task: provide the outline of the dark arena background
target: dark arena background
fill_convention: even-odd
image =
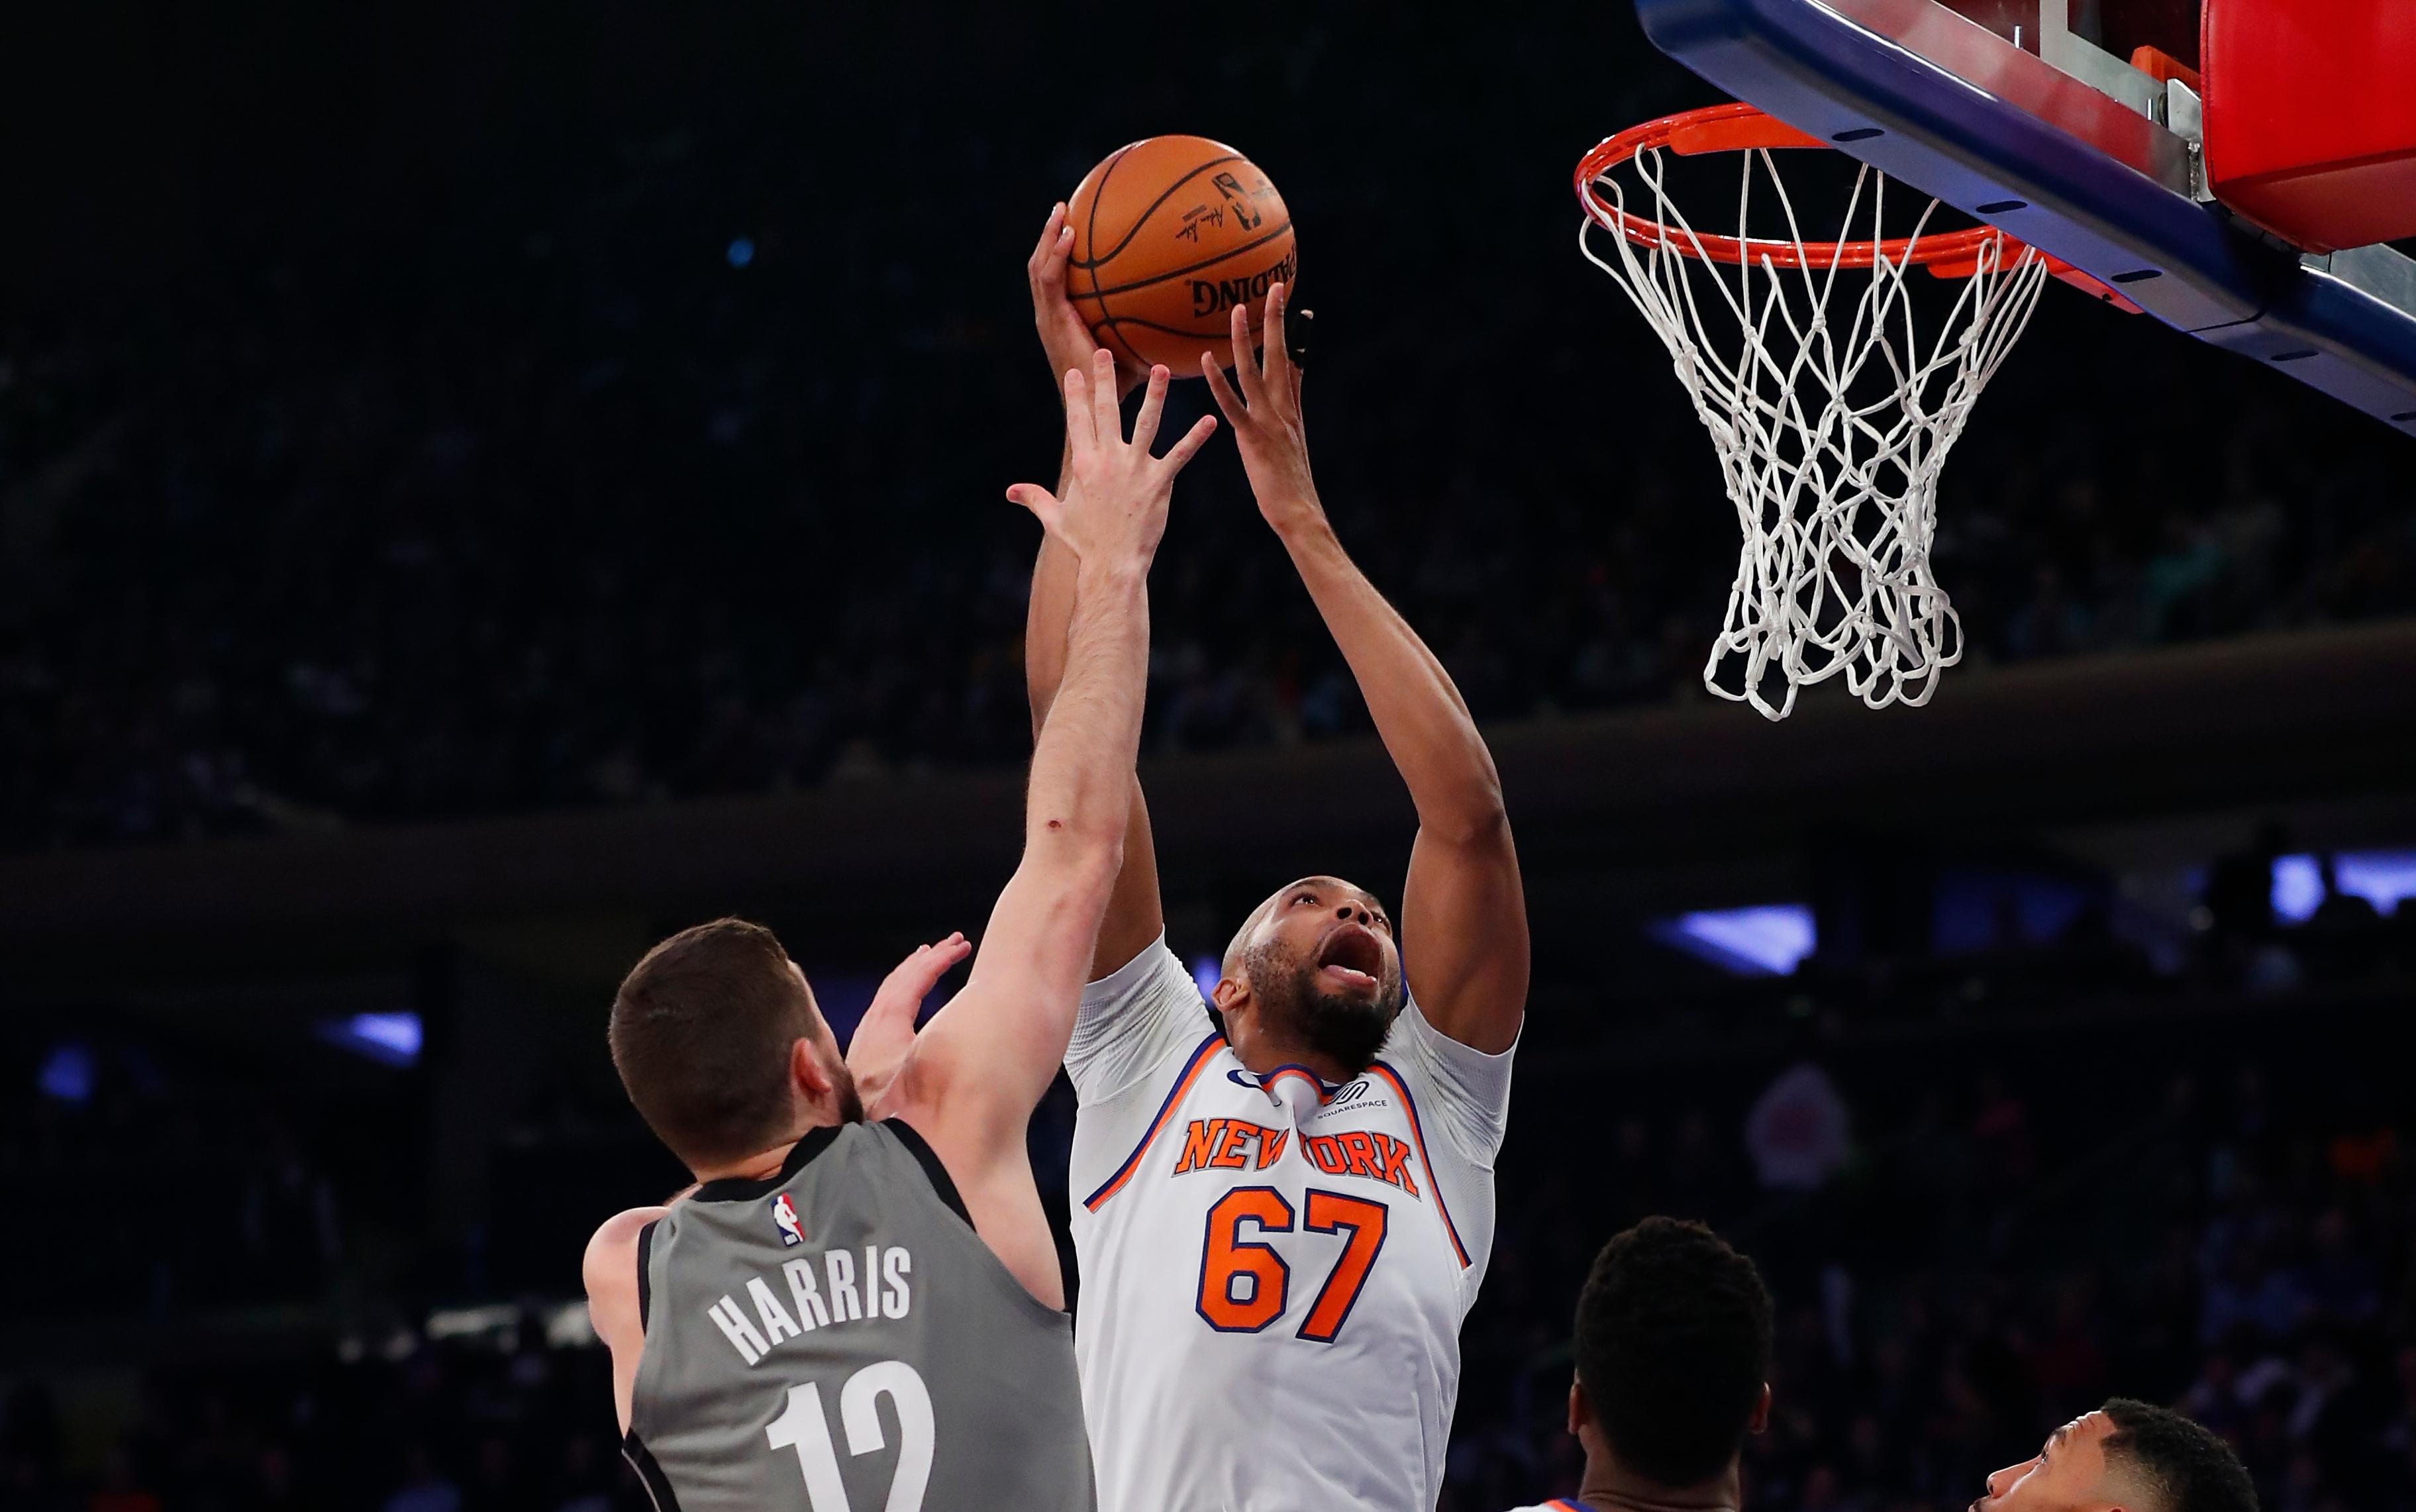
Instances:
[[[1971,643],[1930,707],[1872,713],[1822,688],[1784,725],[1703,694],[1700,671],[1735,567],[1735,511],[1661,348],[1577,249],[1570,166],[1612,129],[1715,97],[1645,43],[1626,7],[399,4],[20,7],[3,61],[11,173],[0,245],[0,1504],[26,1510],[637,1508],[577,1267],[596,1222],[684,1179],[621,1096],[602,1034],[614,982],[666,930],[730,911],[774,924],[843,1026],[913,943],[979,924],[1014,859],[1027,726],[1019,645],[1034,528],[1001,490],[1050,473],[1060,428],[1020,267],[1051,204],[1117,144],[1172,130],[1235,143],[1280,185],[1300,234],[1299,302],[1317,311],[1309,433],[1343,540],[1447,662],[1494,745],[1526,865],[1536,956],[1490,1275],[1469,1323],[1444,1508],[1479,1512],[1576,1489],[1577,1448],[1562,1429],[1576,1286],[1606,1236],[1647,1212],[1703,1217],[1759,1260],[1780,1307],[1774,1423],[1747,1451],[1748,1505],[1765,1512],[1959,1509],[2052,1426],[2113,1392],[2178,1404],[2232,1438],[2274,1512],[2416,1507],[2416,1200],[2406,1051],[2416,949],[2416,445],[2283,377],[2054,287],[1946,468],[1937,559]],[[1145,748],[1175,947],[1205,959],[1270,885],[1330,869],[1397,894],[1412,815],[1351,683],[1219,436],[1182,484],[1159,567]],[[1031,1132],[1042,1186],[1062,1215],[1070,1096],[1060,1086]]]

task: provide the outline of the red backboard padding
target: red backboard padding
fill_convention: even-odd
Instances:
[[[2201,35],[2206,166],[2216,198],[2246,218],[2308,250],[2322,251],[2416,235],[2416,0],[2205,0]]]

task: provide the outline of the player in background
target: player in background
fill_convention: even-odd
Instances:
[[[1029,484],[1011,490],[1074,563],[1073,620],[1065,691],[1037,742],[1030,774],[1022,861],[1000,896],[964,988],[917,1036],[912,1022],[922,997],[969,948],[957,937],[919,952],[892,976],[844,1061],[804,976],[767,930],[731,919],[694,928],[659,944],[631,972],[613,1003],[609,1037],[616,1066],[640,1113],[702,1184],[672,1205],[623,1212],[590,1241],[583,1266],[596,1328],[610,1349],[625,1450],[661,1512],[804,1507],[818,1512],[985,1506],[1080,1510],[1094,1504],[1093,1476],[1056,1251],[1025,1152],[1025,1128],[1066,1047],[1100,918],[1119,871],[1145,688],[1148,567],[1163,530],[1173,478],[1215,427],[1203,419],[1159,461],[1149,455],[1169,373],[1156,369],[1128,445],[1117,411],[1113,366],[1104,355],[1064,374],[1072,462],[1057,495]]]
[[[1990,1474],[1985,1495],[1971,1504],[1971,1512],[2257,1512],[2257,1500],[2251,1479],[2231,1447],[2217,1434],[2179,1413],[2134,1399],[2118,1398],[2058,1429],[2031,1459]]]
[[[1745,1436],[1767,1427],[1773,1335],[1772,1302],[1753,1263],[1701,1224],[1653,1216],[1611,1238],[1595,1259],[1578,1302],[1574,1334],[1576,1374],[1568,1398],[1568,1428],[1584,1450],[1584,1468],[1577,1500],[1557,1499],[1518,1512],[1734,1512],[1742,1506],[1741,1454]]]
[[[1483,1278],[1493,1229],[1493,1174],[1529,979],[1528,930],[1519,869],[1493,761],[1442,663],[1351,562],[1329,524],[1309,471],[1297,370],[1284,351],[1282,285],[1265,300],[1263,364],[1250,354],[1246,309],[1233,310],[1234,382],[1203,362],[1211,389],[1234,432],[1257,501],[1345,658],[1419,816],[1398,921],[1369,891],[1334,876],[1309,876],[1277,890],[1243,920],[1225,953],[1211,1018],[1186,967],[1168,949],[1146,805],[1136,781],[1127,845],[1065,1062],[1079,1099],[1072,1155],[1073,1231],[1082,1277],[1076,1340],[1104,1508],[1116,1512],[1357,1507],[1427,1511],[1437,1503],[1459,1371],[1458,1329]],[[1051,723],[1065,681],[1068,613],[1080,602],[1075,557],[1045,542],[1034,571],[1025,645],[1035,728]],[[1027,268],[1039,331],[1052,365],[1091,361],[1093,340],[1064,295],[1071,236],[1058,205]]]

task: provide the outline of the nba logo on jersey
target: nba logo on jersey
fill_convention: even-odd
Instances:
[[[772,1210],[772,1217],[781,1235],[783,1246],[793,1247],[802,1244],[805,1238],[801,1223],[790,1194],[782,1191],[775,1200]]]

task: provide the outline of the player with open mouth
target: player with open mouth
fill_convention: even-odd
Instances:
[[[1230,348],[1202,357],[1202,375],[1236,438],[1261,514],[1285,547],[1351,670],[1419,815],[1397,919],[1372,891],[1336,876],[1306,876],[1269,895],[1233,933],[1209,1000],[1168,945],[1146,805],[1136,782],[1125,854],[1065,1062],[1080,1102],[1071,1161],[1073,1232],[1080,1265],[1076,1348],[1103,1510],[1116,1512],[1348,1506],[1427,1512],[1439,1497],[1459,1369],[1458,1330],[1485,1273],[1495,1213],[1492,1176],[1530,975],[1521,877],[1494,764],[1443,665],[1352,563],[1327,519],[1311,476],[1302,418],[1300,370],[1285,346],[1286,287],[1276,282],[1259,310],[1233,308]],[[1045,544],[1034,571],[1025,645],[1035,728],[1058,693],[1072,599],[1072,558]],[[1028,266],[1036,319],[1053,368],[1088,365],[1095,337],[1065,293],[1071,232],[1059,206]]]

